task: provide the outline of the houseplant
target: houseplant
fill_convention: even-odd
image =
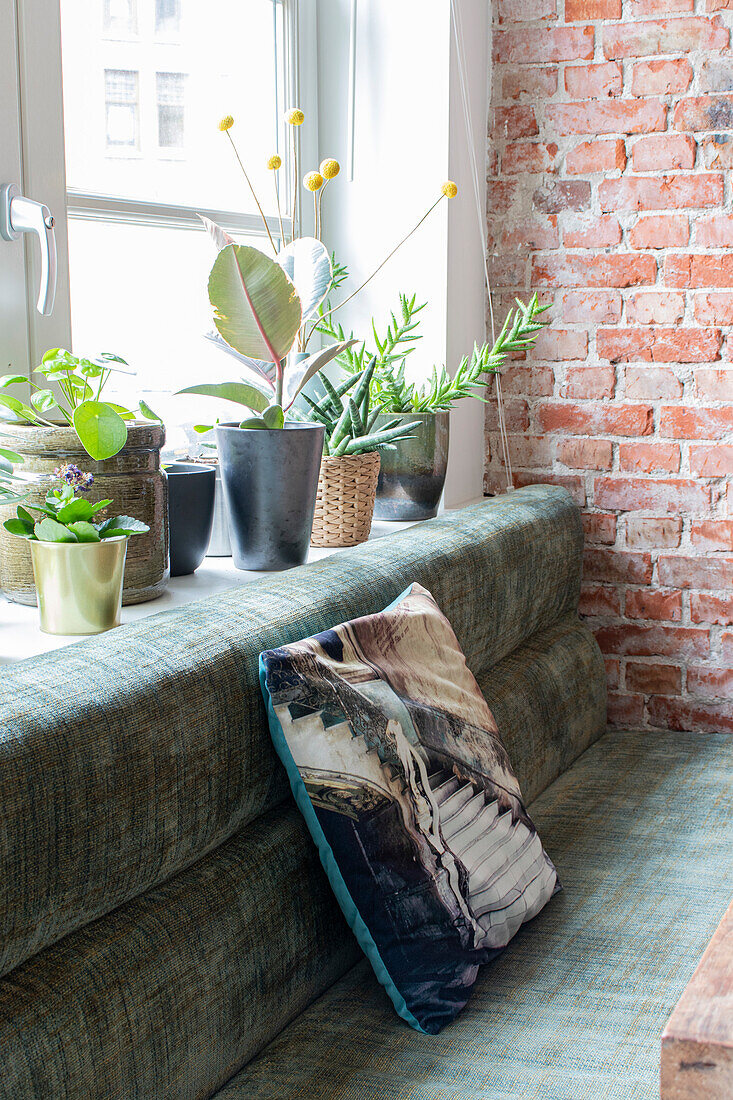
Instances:
[[[136,510],[150,530],[130,546],[125,573],[124,605],[155,599],[165,588],[169,574],[166,482],[160,468],[160,452],[165,440],[165,427],[143,400],[136,411],[102,399],[106,385],[114,372],[129,373],[125,360],[106,352],[95,361],[77,357],[57,347],[46,352],[37,371],[48,385],[41,387],[19,375],[0,376],[0,446],[8,447],[23,457],[27,497],[34,504],[42,504],[49,479],[57,468],[69,463],[90,468],[95,478],[92,497],[113,497],[124,511]],[[0,590],[11,600],[28,605],[37,602],[29,545],[10,538],[0,524]],[[24,384],[31,396],[26,401],[10,393]],[[0,504],[0,521],[13,514]]]
[[[105,499],[93,503],[83,495],[91,488],[95,478],[72,465],[67,465],[61,472],[62,487],[48,492],[42,504],[18,505],[16,517],[4,521],[4,528],[13,538],[26,541],[30,547],[39,603],[41,630],[46,633],[67,635],[100,633],[119,624],[123,581],[128,537],[148,532],[147,524],[128,516],[116,515],[100,521],[97,517],[112,501]]]
[[[544,321],[541,315],[547,307],[540,307],[535,294],[526,306],[517,299],[517,308],[509,311],[500,334],[492,347],[474,345],[472,353],[461,360],[452,377],[443,365],[433,368],[427,380],[411,382],[406,377],[406,362],[420,336],[417,331],[425,304],[416,304],[416,298],[400,294],[398,313],[392,313],[384,335],[380,336],[374,320],[372,324],[376,363],[372,385],[372,396],[383,408],[374,426],[379,429],[394,415],[399,415],[403,423],[414,425],[414,431],[383,456],[375,505],[375,518],[391,520],[415,520],[432,518],[437,512],[446,477],[449,442],[449,413],[457,402],[469,396],[484,401],[481,393],[492,374],[500,370],[510,354],[524,352],[532,345]],[[347,372],[360,371],[368,351],[366,344],[339,353],[338,362]],[[334,324],[325,313],[319,325],[324,333],[341,340],[345,339],[342,327]]]
[[[327,395],[317,402],[305,395],[311,417],[325,427],[324,452],[319,475],[311,545],[329,547],[354,545],[366,540],[370,533],[380,461],[380,451],[409,436],[413,426],[403,424],[398,416],[375,427],[381,409],[371,410],[370,394],[376,363],[374,358],[363,371],[349,378],[338,387],[334,387],[324,374],[320,378]]]

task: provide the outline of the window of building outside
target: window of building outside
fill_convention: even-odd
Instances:
[[[287,164],[282,118],[289,68],[284,41],[287,0],[216,0],[216,20],[211,5],[197,0],[61,0],[65,154],[67,177],[72,341],[76,353],[94,356],[106,350],[124,357],[137,373],[133,380],[118,376],[115,397],[134,404],[141,395],[165,419],[170,439],[177,424],[202,420],[201,399],[171,397],[175,390],[201,381],[239,376],[236,362],[204,338],[213,325],[205,287],[215,251],[197,216],[200,211],[215,217],[238,241],[270,249],[255,206],[219,120],[230,113],[236,120],[231,132],[274,233],[277,226],[274,175],[265,164],[276,150],[283,156],[280,184],[285,210],[289,210]],[[206,414],[232,413],[227,407]]]

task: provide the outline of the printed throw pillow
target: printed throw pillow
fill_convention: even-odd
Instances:
[[[467,1001],[480,966],[504,948],[524,922],[536,915],[559,887],[556,872],[525,809],[518,784],[491,713],[466,662],[455,635],[430,593],[415,583],[383,612],[360,618],[313,637],[260,655],[260,674],[273,740],[343,912],[401,1017],[418,1030],[434,1034],[455,1017]]]

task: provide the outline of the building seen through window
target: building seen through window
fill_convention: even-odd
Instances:
[[[138,73],[134,71],[107,69],[105,73],[105,100],[106,144],[110,147],[120,147],[137,148],[139,129],[139,80]]]

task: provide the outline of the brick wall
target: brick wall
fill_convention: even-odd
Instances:
[[[729,49],[733,0],[494,0],[493,108],[489,142],[488,227],[497,313],[535,289],[551,305],[551,322],[532,355],[511,365],[503,378],[515,484],[548,481],[566,486],[584,508],[587,541],[582,606],[606,656],[612,721],[620,725],[733,731],[733,228],[731,168],[733,164],[733,58]],[[486,492],[504,488],[495,407],[487,408]]]

